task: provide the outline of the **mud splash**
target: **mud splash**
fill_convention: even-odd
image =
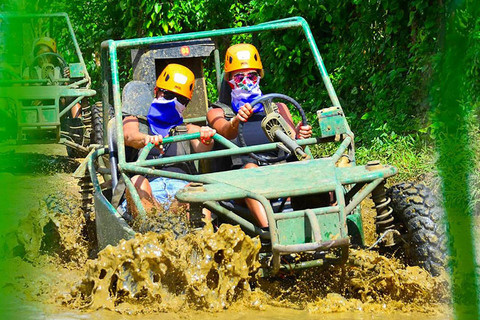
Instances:
[[[20,220],[18,228],[15,232],[4,234],[0,240],[4,247],[9,247],[5,252],[12,253],[10,257],[17,256],[31,262],[35,262],[44,254],[57,256],[65,263],[70,263],[74,266],[84,264],[88,257],[87,243],[83,235],[85,222],[83,211],[78,207],[77,199],[61,193],[56,193],[46,197],[39,207],[31,210],[26,217]]]
[[[391,312],[397,310],[433,313],[440,312],[446,312],[449,299],[449,283],[446,274],[437,277],[433,277],[427,272],[419,267],[408,267],[395,258],[387,258],[373,251],[357,250],[350,250],[349,260],[343,267],[330,267],[325,270],[311,269],[303,272],[278,279],[272,282],[261,280],[261,290],[273,298],[273,305],[305,309],[312,313],[353,312]]]
[[[422,268],[405,266],[400,260],[385,257],[375,252],[360,250],[351,250],[348,262],[342,267],[329,267],[325,269],[310,269],[299,273],[264,279],[252,276],[258,267],[259,240],[245,235],[238,226],[222,225],[216,233],[209,227],[176,240],[172,233],[137,235],[134,239],[122,242],[116,247],[109,246],[99,254],[99,259],[88,261],[86,275],[64,300],[64,304],[72,308],[106,309],[128,314],[203,310],[217,312],[226,309],[234,310],[245,309],[262,310],[269,306],[305,310],[311,313],[363,312],[419,312],[433,314],[449,313],[449,283],[446,274],[434,278]]]
[[[172,233],[157,234],[153,233],[139,234],[132,240],[122,242],[116,247],[109,246],[99,253],[98,260],[88,261],[86,276],[71,294],[71,298],[66,300],[66,304],[76,307],[87,307],[95,310],[105,308],[119,312],[134,313],[178,311],[185,308],[215,311],[226,309],[234,302],[250,291],[249,281],[251,273],[259,267],[258,256],[261,241],[246,236],[240,228],[224,225],[216,233],[211,226],[177,240],[176,241]]]
[[[161,203],[159,207],[152,207],[151,210],[146,210],[146,215],[144,219],[138,218],[130,222],[132,229],[136,232],[144,234],[148,232],[162,233],[169,232],[173,232],[175,238],[183,237],[188,233],[190,228],[187,216],[188,212],[187,207],[178,205],[173,208],[164,207]],[[170,201],[174,201],[172,198]]]
[[[392,319],[403,313],[419,312],[427,314],[425,318],[435,314],[449,314],[449,284],[445,275],[433,277],[418,267],[407,267],[400,260],[385,257],[373,251],[351,250],[349,260],[344,267],[331,267],[324,269],[312,269],[296,274],[284,275],[271,279],[257,279],[252,275],[258,266],[258,240],[247,237],[238,227],[224,226],[216,233],[207,229],[177,240],[170,234],[145,234],[100,252],[97,259],[86,262],[88,249],[83,233],[84,218],[79,206],[81,201],[76,180],[67,174],[25,177],[21,175],[2,174],[11,187],[29,193],[30,197],[17,199],[27,208],[20,212],[17,207],[8,214],[13,217],[17,214],[29,215],[22,223],[21,232],[8,239],[8,246],[24,252],[21,258],[12,258],[8,269],[2,269],[2,274],[10,276],[0,279],[0,287],[7,288],[14,295],[22,296],[25,301],[37,301],[46,305],[65,307],[79,318],[98,318],[98,309],[109,309],[115,311],[108,314],[111,319],[117,318],[119,314],[153,314],[159,312],[181,312],[180,317],[196,319],[204,316],[196,311],[220,312],[227,317],[235,318],[236,313],[249,314],[255,311],[281,307],[273,314],[253,315],[265,319],[282,318],[286,314],[295,315],[318,314],[351,312],[362,318],[371,316],[366,313],[392,313]],[[363,224],[372,227],[366,231],[367,244],[371,244],[375,238],[374,224],[368,221]],[[50,194],[53,202],[37,201]]]
[[[238,226],[222,225],[216,233],[211,226],[178,239],[172,232],[160,234],[150,232],[137,235],[134,239],[122,242],[116,247],[109,246],[98,254],[98,259],[87,261],[87,244],[82,235],[84,218],[77,206],[79,199],[59,193],[47,197],[40,208],[31,211],[28,217],[22,221],[16,244],[24,248],[23,260],[18,259],[12,264],[23,267],[5,271],[12,275],[11,280],[0,285],[11,287],[12,292],[23,291],[28,300],[63,306],[76,310],[109,310],[124,314],[145,314],[181,312],[187,314],[199,310],[217,312],[227,309],[231,312],[242,310],[264,310],[274,306],[316,314],[352,312],[357,313],[378,313],[419,312],[429,314],[449,314],[449,283],[445,274],[435,277],[418,267],[408,267],[394,257],[387,258],[374,251],[356,250],[351,249],[348,261],[343,267],[330,267],[323,269],[311,269],[293,274],[284,274],[274,278],[262,279],[254,275],[258,267],[259,240],[245,235]]]

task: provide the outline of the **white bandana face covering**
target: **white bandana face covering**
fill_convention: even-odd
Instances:
[[[237,113],[241,107],[247,103],[251,103],[255,100],[263,95],[259,86],[260,78],[259,76],[257,81],[253,81],[244,76],[244,80],[237,84],[233,79],[229,81],[230,87],[232,88],[231,97],[232,106],[233,110]],[[253,112],[255,113],[263,111],[263,104],[259,104],[254,107]]]

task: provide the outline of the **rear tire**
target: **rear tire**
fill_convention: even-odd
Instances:
[[[103,138],[104,134],[103,129],[103,111],[102,102],[97,102],[91,107],[92,113],[92,128],[91,137],[92,143],[97,144],[103,145]],[[114,112],[113,108],[109,105],[109,118],[107,121],[114,117]]]
[[[422,267],[436,277],[446,265],[447,252],[446,245],[446,230],[443,219],[443,210],[438,205],[436,200],[429,189],[425,186],[421,184],[405,183],[401,183],[388,189],[386,194],[391,198],[395,224],[402,235],[404,241],[403,246],[403,250],[408,263],[412,265],[417,265]]]
[[[81,117],[74,118],[69,115],[66,120],[66,125],[68,133],[70,140],[86,148],[88,148],[91,142],[91,114],[91,108],[87,105],[82,105],[81,112]],[[83,158],[88,155],[88,151],[81,150],[67,145],[66,147],[67,153],[70,158]]]

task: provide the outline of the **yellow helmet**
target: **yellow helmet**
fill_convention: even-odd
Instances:
[[[193,92],[195,77],[192,71],[188,68],[182,65],[176,64],[168,64],[165,68],[160,74],[156,82],[156,86],[161,89],[167,90],[181,95],[191,100]]]
[[[258,69],[261,77],[264,75],[263,68],[258,51],[254,46],[250,44],[243,43],[234,45],[228,48],[226,53],[224,70],[225,72],[225,78],[228,82],[229,75],[231,72],[243,69]]]
[[[52,38],[46,37],[41,37],[35,41],[34,48],[34,52],[35,52],[37,47],[41,45],[44,45],[48,47],[53,53],[57,53],[57,47],[56,43]]]

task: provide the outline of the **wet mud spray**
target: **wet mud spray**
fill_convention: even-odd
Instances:
[[[261,241],[246,236],[240,228],[225,225],[220,227],[218,231],[214,233],[211,227],[175,240],[172,233],[157,234],[151,232],[144,235],[138,234],[133,240],[123,241],[116,247],[109,246],[100,252],[97,260],[89,261],[85,278],[81,282],[72,292],[72,305],[89,307],[94,309],[107,308],[112,310],[134,312],[147,307],[152,311],[175,311],[186,308],[216,311],[228,308],[233,303],[250,291],[249,280],[252,273],[259,267],[258,256]]]
[[[449,282],[445,273],[435,278],[419,267],[405,266],[399,259],[382,256],[376,252],[351,249],[348,261],[343,267],[335,266],[319,269],[310,269],[294,274],[286,274],[273,278],[261,279],[255,273],[259,266],[258,256],[260,240],[246,236],[238,226],[223,225],[216,231],[210,226],[177,239],[169,232],[161,234],[149,232],[100,251],[95,259],[88,259],[89,249],[84,229],[85,221],[80,206],[81,201],[76,184],[70,174],[56,174],[48,177],[36,177],[39,185],[45,185],[46,180],[57,179],[55,186],[62,185],[58,192],[43,187],[44,194],[39,206],[30,206],[29,214],[21,220],[19,230],[4,237],[1,245],[11,247],[11,269],[1,271],[10,276],[0,279],[0,285],[27,300],[81,311],[105,309],[124,314],[147,314],[161,312],[194,312],[201,310],[212,312],[229,312],[255,310],[269,310],[273,307],[289,308],[289,312],[295,310],[303,310],[311,314],[347,312],[362,313],[404,313],[449,314]],[[367,243],[376,238],[366,226]],[[18,181],[18,176],[10,182]],[[364,223],[368,225],[368,215]]]
[[[446,275],[434,277],[419,267],[408,267],[395,258],[387,258],[373,251],[351,250],[349,259],[345,266],[306,270],[299,273],[266,279],[258,278],[255,273],[259,266],[258,255],[260,248],[259,239],[247,237],[238,226],[223,225],[216,231],[210,226],[177,239],[170,233],[159,234],[151,232],[139,234],[133,239],[121,242],[116,246],[109,246],[99,252],[97,258],[88,260],[86,243],[79,235],[79,224],[83,219],[72,208],[72,202],[79,201],[68,197],[60,198],[51,196],[46,199],[43,210],[33,210],[27,221],[46,221],[29,230],[37,230],[37,235],[22,243],[30,245],[22,259],[14,258],[26,268],[13,271],[17,273],[17,278],[26,278],[12,285],[12,290],[29,290],[28,299],[79,310],[93,310],[106,309],[124,314],[142,314],[162,312],[186,312],[200,310],[215,312],[225,310],[264,310],[270,306],[302,310],[313,313],[360,312],[397,312],[448,313],[449,285]],[[55,226],[57,246],[46,245],[50,222]],[[40,277],[25,277],[22,272],[29,273],[36,268],[41,270]],[[35,220],[36,213],[45,219]],[[26,238],[21,232],[19,239]]]
[[[433,313],[446,311],[449,297],[448,283],[445,276],[434,277],[419,267],[406,267],[397,259],[389,259],[373,252],[353,250],[345,267],[332,267],[322,271],[315,269],[307,270],[300,273],[267,279],[255,278],[254,271],[260,266],[257,259],[260,246],[259,241],[246,236],[238,227],[223,225],[215,234],[211,227],[177,240],[170,234],[160,234],[149,233],[128,241],[123,241],[116,247],[108,247],[100,253],[98,259],[89,261],[85,276],[64,301],[68,306],[92,309],[107,308],[121,313],[174,312],[181,310],[199,310],[218,311],[230,308],[251,308],[263,310],[267,305],[307,310],[312,313],[351,312],[390,312],[396,310]]]

